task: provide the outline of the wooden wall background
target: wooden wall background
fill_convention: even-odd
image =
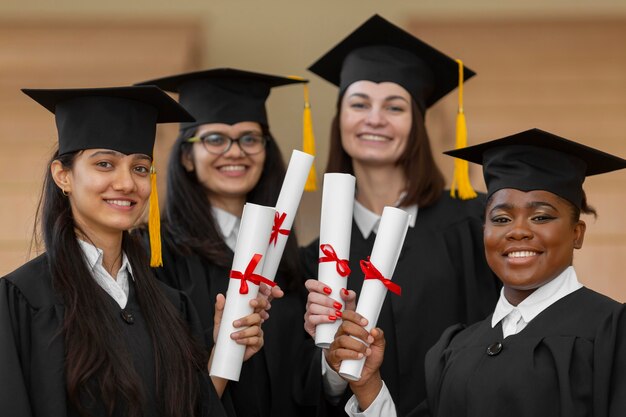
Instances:
[[[555,20],[528,20],[511,18],[421,19],[408,17],[396,22],[440,49],[464,60],[479,75],[466,84],[465,103],[471,143],[477,143],[532,127],[538,127],[626,157],[626,47],[626,19],[607,18]],[[212,61],[202,42],[204,28],[195,20],[145,19],[138,21],[75,20],[51,21],[14,20],[0,23],[0,231],[0,277],[25,261],[44,165],[55,143],[53,116],[18,91],[23,87],[94,86],[121,85],[170,73],[228,64]],[[626,220],[619,215],[626,204],[626,173],[621,172],[590,179],[587,184],[589,198],[600,214],[597,220],[587,219],[588,229],[584,249],[577,254],[575,263],[580,276],[588,286],[626,302],[626,280],[621,278],[621,267],[626,256]],[[251,43],[249,68],[267,72],[288,73],[294,68],[304,68],[331,45],[322,33],[319,37],[299,33],[293,46],[301,53],[276,57],[272,65],[257,56],[265,52]],[[317,169],[325,167],[327,149],[325,141],[337,91],[311,75],[315,128],[318,140]],[[301,144],[298,135],[281,133],[282,125],[298,125],[300,111],[292,100],[300,94],[278,91],[272,94],[269,111],[274,133],[278,131],[284,155]],[[454,143],[456,97],[453,93],[430,110],[427,121],[435,152],[451,148]],[[304,244],[318,234],[320,192],[305,196],[297,223]],[[160,127],[156,156],[161,172],[176,131],[174,126]],[[441,167],[448,176],[452,171],[452,162],[440,156]],[[480,170],[474,167],[472,174],[475,183],[481,184]],[[339,33],[348,33],[355,25],[347,24]],[[160,175],[161,196],[165,192]],[[346,22],[332,21],[334,27]]]

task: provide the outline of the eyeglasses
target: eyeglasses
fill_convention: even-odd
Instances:
[[[195,136],[187,140],[187,142],[194,143],[201,142],[206,150],[211,154],[220,155],[228,152],[235,141],[238,145],[245,155],[253,155],[262,152],[266,145],[268,139],[264,134],[253,132],[249,133],[245,133],[241,136],[237,138],[232,138],[222,133],[213,132],[209,132],[200,136]]]

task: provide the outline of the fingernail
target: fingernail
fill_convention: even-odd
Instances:
[[[336,311],[335,316],[336,314],[336,316],[341,318],[342,316],[342,312],[340,311]]]
[[[323,291],[325,291],[323,292],[329,295],[332,293],[332,289],[328,287],[324,287]]]
[[[328,316],[329,320],[334,321],[338,318],[337,317],[333,315],[330,315]]]
[[[347,289],[343,288],[342,290],[344,294],[344,295],[348,296],[349,295],[349,291]]]
[[[237,320],[233,322],[233,326],[235,327],[239,327],[241,324],[242,323],[238,320]]]
[[[374,339],[371,335],[367,337],[369,338],[367,340],[369,344],[370,342],[370,344],[374,342]]]
[[[363,358],[364,355],[362,355],[364,354],[359,352],[357,356],[358,356],[359,359]]]
[[[342,305],[338,302],[334,302],[333,306],[336,310],[340,310],[342,309]]]

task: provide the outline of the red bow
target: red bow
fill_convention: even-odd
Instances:
[[[276,285],[274,282],[260,275],[253,273],[262,256],[261,254],[255,254],[252,258],[245,270],[243,274],[239,271],[231,270],[229,277],[235,279],[240,279],[241,281],[239,293],[242,294],[248,294],[248,285],[246,281],[249,281],[257,285],[263,282],[272,287]]]
[[[381,273],[370,261],[369,255],[367,260],[360,260],[360,266],[362,270],[365,275],[365,279],[376,279],[380,280],[387,289],[392,292],[398,295],[401,295],[401,287],[390,280],[384,277]]]
[[[326,257],[319,257],[319,263],[328,262],[336,262],[336,268],[338,273],[343,277],[347,277],[351,271],[347,259],[339,259],[333,247],[329,244],[320,244],[320,249]]]
[[[277,211],[275,214],[274,223],[272,229],[269,243],[271,244],[274,243],[274,246],[276,246],[278,239],[278,235],[281,234],[285,235],[289,235],[290,231],[287,229],[280,229],[286,217],[287,213],[279,214]]]

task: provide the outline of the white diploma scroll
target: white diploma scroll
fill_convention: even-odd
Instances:
[[[248,203],[244,207],[240,228],[236,244],[232,268],[226,296],[226,302],[215,347],[214,354],[210,371],[210,375],[219,377],[238,382],[245,352],[245,346],[238,344],[230,338],[230,334],[243,328],[235,329],[232,323],[236,320],[244,317],[254,312],[249,302],[257,297],[259,286],[252,281],[239,278],[232,278],[233,274],[239,277],[250,276],[254,281],[255,277],[246,273],[261,274],[268,242],[274,218],[275,208]],[[253,268],[255,255],[258,262]],[[261,255],[260,260],[257,255]]]
[[[262,275],[266,278],[273,281],[275,278],[284,249],[298,209],[304,188],[314,157],[306,153],[294,150],[292,154],[275,208],[276,212],[274,219],[268,248],[267,249]]]
[[[375,241],[369,261],[384,279],[391,280],[394,271],[402,248],[409,225],[410,215],[403,210],[392,207],[385,207],[382,216]],[[364,327],[368,332],[375,327],[388,289],[381,279],[365,279],[363,284],[356,311],[368,320],[368,325]],[[340,367],[339,374],[349,380],[356,381],[360,379],[362,370],[365,362],[365,358],[355,360],[344,360]],[[387,285],[393,286],[395,284],[391,283]]]
[[[328,173],[324,175],[320,227],[320,241],[319,258],[329,260],[324,262],[320,262],[318,268],[318,280],[331,289],[330,298],[340,303],[343,309],[344,304],[340,294],[341,290],[347,287],[348,276],[343,276],[340,272],[342,266],[349,258],[355,187],[355,177],[348,174]],[[338,318],[335,322],[316,325],[315,343],[318,347],[328,348],[334,339],[335,334],[342,320]],[[339,262],[331,260],[336,258]]]

